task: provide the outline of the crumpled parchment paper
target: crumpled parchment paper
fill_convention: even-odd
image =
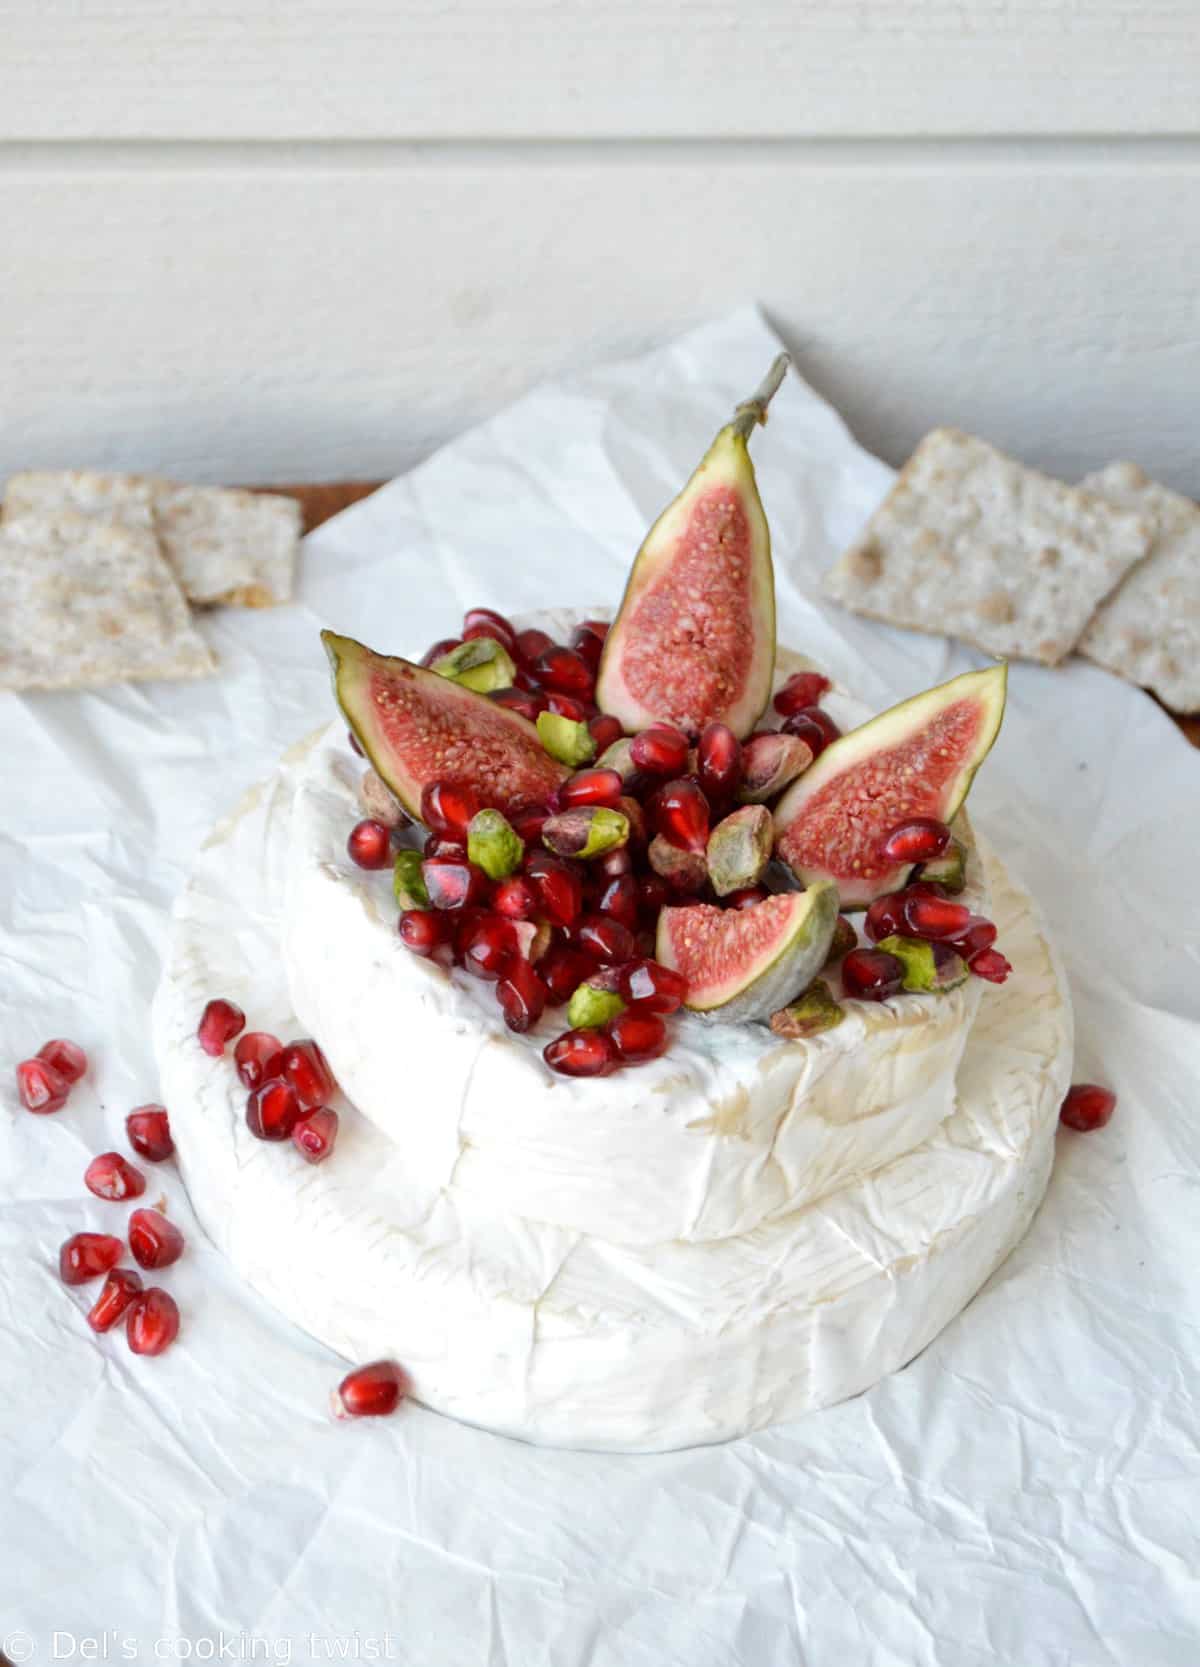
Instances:
[[[324,1402],[342,1364],[246,1290],[193,1226],[186,1256],[165,1276],[184,1313],[180,1342],[159,1361],[133,1358],[119,1333],[95,1340],[82,1319],[96,1288],[68,1292],[56,1277],[57,1246],[75,1230],[110,1230],[128,1211],[87,1195],[81,1173],[93,1153],[122,1145],[125,1112],[157,1095],[147,1024],[172,899],[210,825],[332,708],[316,628],[324,623],[406,652],[453,630],[466,604],[519,610],[615,598],[639,539],[778,346],[749,308],[649,355],[538,390],[307,539],[297,604],[265,613],[217,612],[202,625],[223,666],[214,681],[0,699],[0,951],[4,999],[0,1009],[0,1648],[13,1660],[367,1660],[497,1667],[983,1667],[1194,1667],[1200,1659],[1200,1281],[1200,917],[1190,870],[1200,826],[1200,760],[1150,699],[1089,664],[1012,667],[1006,728],[972,795],[973,816],[1040,899],[1066,959],[1078,1011],[1077,1077],[1110,1083],[1121,1099],[1110,1128],[1089,1138],[1062,1134],[1050,1194],[1028,1237],[965,1313],[910,1367],[857,1400],[737,1444],[646,1458],[545,1451],[485,1434],[413,1406],[388,1423],[333,1424]],[[804,649],[877,708],[981,661],[968,650],[838,613],[818,597],[817,578],[888,488],[892,471],[857,448],[836,414],[791,376],[753,445],[775,545],[781,639]],[[94,1067],[61,1115],[35,1119],[18,1106],[10,1067],[53,1034],[84,1043]],[[186,1232],[193,1223],[171,1164],[150,1168],[149,1202],[162,1190]]]

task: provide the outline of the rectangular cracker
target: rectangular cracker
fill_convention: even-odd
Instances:
[[[1146,517],[1115,508],[1105,499],[1029,469],[975,437],[944,427],[926,435],[860,536],[827,574],[823,586],[831,597],[855,611],[899,625],[956,636],[992,654],[1057,663],[1070,652],[1099,603],[1146,554],[1153,532]]]
[[[70,511],[32,512],[0,524],[0,590],[6,602],[0,613],[0,687],[23,690],[76,688],[136,680],[200,677],[216,670],[213,657],[194,627],[185,599],[152,531]]]
[[[286,601],[291,597],[301,521],[300,505],[291,497],[232,489],[179,484],[149,476],[83,471],[25,471],[9,478],[4,498],[4,519],[34,511],[70,510],[132,526],[154,528],[189,600],[199,606],[223,604],[262,608]]]
[[[1152,689],[1170,708],[1181,713],[1200,712],[1200,505],[1150,479],[1132,462],[1115,462],[1085,478],[1081,484],[1120,507],[1147,515],[1154,522],[1155,536],[1148,556],[1099,607],[1080,640],[1079,652],[1136,684]]]

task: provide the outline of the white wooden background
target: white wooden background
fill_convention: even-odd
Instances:
[[[755,296],[795,349],[802,371],[840,405],[863,441],[897,462],[929,425],[953,420],[1068,475],[1128,454],[1183,489],[1200,490],[1200,0],[660,0],[0,0],[0,466],[97,464],[162,469],[199,479],[273,480],[392,474],[538,378],[571,362],[630,351]]]

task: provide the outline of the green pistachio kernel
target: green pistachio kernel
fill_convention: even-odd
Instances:
[[[571,996],[567,1012],[568,1022],[571,1028],[599,1028],[623,1011],[626,1005],[621,996],[614,991],[603,990],[585,982],[579,985]]]
[[[832,995],[826,982],[818,979],[793,1003],[772,1015],[769,1026],[774,1033],[789,1039],[805,1039],[835,1027],[845,1018],[845,1009]]]
[[[966,852],[964,846],[956,839],[952,839],[946,851],[920,866],[920,880],[939,883],[954,895],[964,890],[966,879]]]
[[[906,991],[926,993],[945,993],[963,984],[969,975],[969,969],[964,959],[947,944],[937,944],[895,934],[879,942],[876,947],[896,957],[904,967],[903,987]]]
[[[600,856],[627,843],[630,832],[630,821],[624,813],[608,807],[575,807],[546,819],[542,829],[542,840],[547,848],[559,855],[585,860]]]
[[[393,888],[395,899],[401,910],[429,907],[429,898],[422,872],[422,853],[412,849],[402,849],[395,854],[393,869]]]
[[[489,637],[480,637],[463,643],[433,663],[432,670],[437,674],[479,693],[485,694],[512,686],[515,673],[514,663],[502,644]]]
[[[706,855],[709,879],[719,897],[757,884],[770,860],[774,836],[773,820],[765,805],[749,804],[722,819],[712,830],[708,841]]]
[[[595,742],[586,723],[580,722],[546,711],[538,715],[536,725],[539,737],[546,752],[568,766],[577,767],[591,761],[595,756],[596,749]]]
[[[485,809],[476,813],[469,822],[467,843],[469,859],[484,871],[491,880],[499,881],[514,873],[521,863],[524,853],[524,843],[500,811],[493,809]]]

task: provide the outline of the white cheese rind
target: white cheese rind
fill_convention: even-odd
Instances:
[[[651,1451],[729,1438],[859,1393],[918,1353],[966,1303],[1025,1231],[1049,1178],[1058,1105],[1070,1078],[1071,1014],[1063,978],[1031,901],[992,866],[997,924],[1016,973],[1005,987],[986,991],[959,1070],[959,1109],[920,1148],[780,1221],[717,1243],[625,1247],[498,1212],[485,1213],[466,1194],[431,1190],[413,1179],[406,1149],[346,1106],[338,1148],[328,1164],[311,1168],[290,1148],[256,1142],[244,1125],[244,1095],[229,1057],[212,1061],[197,1045],[194,1026],[205,1001],[217,991],[243,1004],[255,1026],[295,1033],[275,950],[281,911],[280,883],[296,774],[288,767],[214,834],[177,906],[171,951],[155,1006],[155,1041],[184,1179],[203,1226],[255,1288],[308,1331],[353,1361],[393,1354],[412,1371],[417,1398],[439,1411],[524,1439],[566,1446]]]

